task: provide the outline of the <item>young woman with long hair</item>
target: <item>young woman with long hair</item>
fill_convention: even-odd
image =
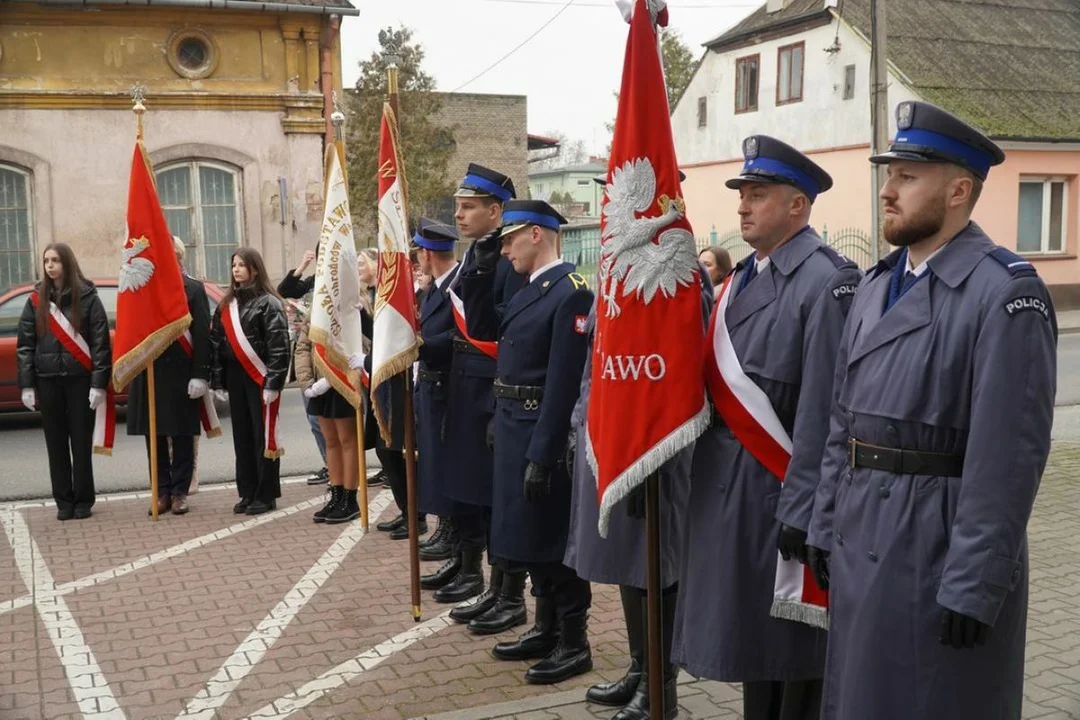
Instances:
[[[215,312],[211,333],[212,385],[216,392],[227,391],[232,423],[236,478],[239,500],[232,510],[238,514],[257,515],[276,509],[276,500],[280,495],[280,457],[284,451],[277,443],[277,426],[281,392],[286,382],[290,353],[287,318],[281,301],[270,284],[263,259],[253,248],[241,248],[232,255],[232,283]]]
[[[20,321],[17,340],[18,373],[23,403],[31,411],[39,405],[46,442],[53,496],[57,506],[59,520],[89,518],[95,499],[92,459],[95,412],[106,401],[111,372],[111,347],[107,315],[93,283],[85,278],[70,247],[62,242],[47,245],[43,254],[44,279],[38,283],[25,306]]]

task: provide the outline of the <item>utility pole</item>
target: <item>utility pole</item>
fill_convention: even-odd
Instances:
[[[885,0],[870,0],[871,43],[872,47],[870,89],[872,135],[871,144],[871,154],[885,153],[889,143],[889,116],[887,86],[888,82],[886,44],[886,15]],[[874,164],[872,168],[871,185],[871,237],[871,256],[874,263],[878,261],[881,253],[882,231],[881,205],[879,195],[884,183],[886,166]]]

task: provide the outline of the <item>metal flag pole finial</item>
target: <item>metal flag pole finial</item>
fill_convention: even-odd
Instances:
[[[140,142],[143,138],[143,126],[142,122],[146,109],[144,102],[147,90],[145,86],[136,84],[131,87],[131,96],[134,104],[132,110],[135,114],[137,119],[137,138]]]
[[[342,139],[341,131],[346,119],[340,103],[338,94],[335,90],[332,94],[332,102],[334,109],[331,115],[331,122],[335,129],[335,136]]]

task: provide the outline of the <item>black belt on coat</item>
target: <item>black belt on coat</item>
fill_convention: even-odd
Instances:
[[[902,474],[950,477],[961,477],[963,473],[964,455],[929,452],[883,447],[866,443],[851,437],[848,442],[849,447],[848,460],[852,468],[867,468]]]
[[[456,352],[479,355],[492,359],[488,355],[467,340],[459,336],[455,335],[453,338],[453,350]]]
[[[497,379],[493,385],[493,393],[495,398],[503,398],[516,399],[530,401],[541,401],[544,391],[544,386],[528,386],[508,385]]]
[[[449,377],[449,373],[445,372],[433,371],[422,369],[418,369],[418,381],[437,383],[435,384],[448,382]]]

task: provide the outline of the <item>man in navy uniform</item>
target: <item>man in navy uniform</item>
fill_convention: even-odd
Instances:
[[[836,373],[837,392],[809,536],[811,568],[831,588],[831,618],[823,718],[830,720],[936,718],[1015,720],[1021,717],[1028,582],[1026,527],[1049,452],[1056,381],[1056,316],[1046,287],[1028,261],[995,244],[970,217],[990,168],[1004,161],[1004,153],[982,133],[936,106],[908,101],[897,107],[897,134],[888,152],[870,159],[889,166],[882,192],[885,240],[898,248],[870,271],[858,291],[842,339]]]
[[[459,602],[481,595],[478,601],[452,609],[451,618],[486,633],[496,633],[527,622],[524,603],[496,607],[498,596],[504,584],[511,595],[520,595],[525,583],[525,569],[492,566],[490,587],[485,592],[482,571],[482,556],[490,531],[493,461],[488,436],[494,409],[492,386],[495,376],[495,358],[489,355],[491,343],[482,343],[459,327],[452,342],[453,350],[445,427],[447,458],[444,492],[449,499],[461,504],[461,510],[454,519],[461,555],[461,569],[454,573],[452,582],[436,591],[434,598],[437,602]],[[515,196],[514,183],[503,174],[471,163],[455,195],[455,220],[461,235],[473,241],[466,251],[456,277],[447,288],[461,298],[461,277],[477,265],[476,246],[479,240],[496,234],[501,224],[504,204]],[[503,259],[495,265],[491,300],[495,309],[503,307],[524,283],[525,278],[515,272],[509,262]],[[472,624],[483,617],[483,625]]]
[[[447,288],[456,276],[458,265],[453,250],[459,234],[454,227],[421,218],[413,239],[419,268],[434,279],[420,294],[420,323],[422,340],[416,386],[414,392],[419,453],[419,494],[421,512],[435,514],[440,518],[439,528],[427,542],[420,544],[420,558],[426,560],[451,559],[451,566],[460,568],[460,556],[456,552],[453,516],[462,509],[447,497],[442,487],[447,465],[444,428],[447,406],[447,392],[453,348],[454,319]],[[435,576],[424,576],[429,585]]]
[[[590,585],[562,563],[568,535],[571,488],[564,459],[572,410],[576,401],[589,346],[586,323],[594,299],[583,278],[558,257],[559,231],[565,219],[543,201],[511,201],[504,207],[502,231],[477,244],[475,267],[462,271],[466,310],[476,328],[498,327],[499,352],[495,385],[496,407],[494,429],[495,477],[492,511],[491,551],[496,561],[527,565],[539,598],[554,611],[554,621],[538,608],[539,639],[535,627],[526,643],[538,647],[546,644],[551,652],[525,673],[527,683],[554,684],[592,669],[591,653],[587,638],[587,618],[591,600]],[[511,262],[515,271],[529,278],[529,284],[516,294],[500,313],[496,298],[500,254]],[[500,645],[520,658],[521,642]]]
[[[792,449],[784,478],[777,477],[742,443],[719,411],[713,425],[696,443],[672,659],[698,677],[744,684],[744,715],[747,720],[817,720],[824,667],[826,632],[805,623],[771,617],[780,548],[785,558],[805,558],[805,543],[825,440],[836,354],[846,314],[861,274],[855,264],[830,249],[809,225],[813,200],[833,185],[830,176],[800,151],[772,137],[757,135],[744,139],[744,169],[726,185],[739,191],[742,236],[755,251],[737,265],[726,292],[734,294],[715,310],[725,315],[713,328],[727,332],[742,372],[769,403],[758,410],[787,434]]]

